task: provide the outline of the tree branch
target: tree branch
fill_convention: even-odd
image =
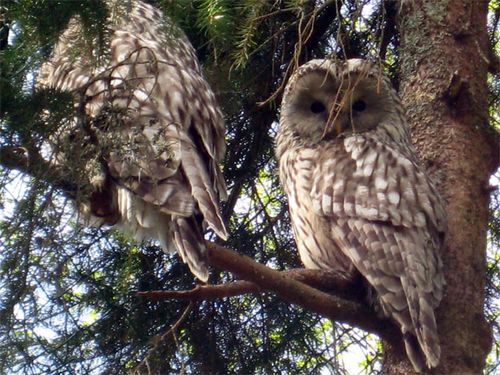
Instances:
[[[216,299],[260,292],[263,290],[256,284],[248,281],[241,280],[235,282],[219,285],[198,285],[194,288],[190,290],[162,290],[138,292],[137,296],[155,300],[172,299],[176,299],[192,301]]]
[[[212,265],[228,271],[246,281],[240,281],[226,285],[206,286],[201,286],[189,291],[164,291],[145,294],[141,292],[141,296],[151,296],[158,298],[176,298],[192,300],[232,296],[244,293],[253,293],[263,291],[270,291],[289,302],[321,315],[332,320],[347,323],[377,334],[386,340],[392,342],[400,340],[399,331],[391,320],[378,318],[373,311],[361,303],[359,284],[341,275],[332,277],[332,272],[308,270],[295,270],[284,272],[277,271],[258,263],[246,256],[211,242],[207,244],[209,261]],[[319,287],[332,290],[342,290],[343,294],[350,296],[351,300],[328,294],[304,283],[308,281]]]
[[[397,5],[396,1],[385,1],[381,6],[381,10],[383,15],[385,15],[386,22],[381,30],[381,39],[379,51],[379,56],[380,60],[384,61],[386,57],[387,49],[390,43],[396,32],[396,23]]]
[[[74,183],[68,180],[61,169],[43,158],[34,146],[23,147],[19,146],[5,146],[0,148],[0,166],[9,169],[16,170],[40,179],[63,191],[65,195],[71,198],[75,198],[79,187]]]
[[[298,305],[310,311],[315,312],[332,320],[347,323],[377,334],[390,342],[400,336],[399,331],[393,323],[386,319],[377,318],[374,312],[358,302],[349,301],[326,293],[307,285],[284,274],[258,263],[246,256],[225,248],[214,243],[207,243],[209,262],[214,266],[224,269],[245,280],[253,282],[263,289],[271,291],[288,302]]]

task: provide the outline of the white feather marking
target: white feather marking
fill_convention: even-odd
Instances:
[[[394,222],[396,224],[400,224],[401,222],[401,215],[396,207],[389,205],[387,208],[389,212],[389,214],[391,218]]]
[[[421,227],[425,226],[426,222],[426,220],[425,215],[421,212],[416,212],[414,220],[415,220],[415,224],[417,227]]]
[[[347,214],[351,215],[355,214],[354,209],[354,204],[346,202],[345,204],[344,202],[344,210]]]
[[[309,170],[311,168],[312,164],[310,160],[307,160],[299,159],[296,164],[298,170],[303,169]]]
[[[325,161],[323,165],[323,170],[328,170],[333,176],[334,172],[334,169],[338,162],[337,160],[333,159],[329,159]]]
[[[372,152],[369,152],[367,156],[366,156],[364,160],[364,164],[366,165],[371,164],[372,166],[377,158],[377,153],[374,151],[370,151]]]
[[[323,211],[327,214],[331,213],[332,211],[332,198],[331,196],[327,194],[323,194],[322,197],[322,205]]]
[[[353,262],[358,264],[362,262],[361,256],[360,255],[354,248],[350,247],[349,246],[347,253],[348,251],[348,255],[353,261]]]
[[[302,150],[301,150],[300,154],[300,158],[313,158],[315,157],[317,152],[314,149],[306,148]]]
[[[345,184],[344,180],[336,180],[333,185],[333,187],[332,185],[333,191],[339,191],[344,189]]]
[[[363,150],[364,149],[362,139],[359,139],[359,137],[349,137],[344,140],[344,146],[346,150],[347,151],[351,153],[351,156],[353,160],[359,161],[359,157]]]
[[[415,201],[415,193],[412,186],[409,186],[403,190],[402,195],[404,200],[413,201],[411,202]]]
[[[174,92],[170,92],[171,98],[172,108],[178,108],[183,106],[183,96],[181,91],[172,91]]]
[[[366,177],[370,177],[372,175],[374,168],[374,164],[373,163],[366,165],[363,169],[363,175]]]
[[[149,97],[149,95],[145,92],[142,90],[136,89],[138,90],[134,90],[133,95],[134,93],[135,98],[141,102],[145,102]]]
[[[204,108],[203,106],[202,115],[204,118],[209,118],[209,115],[207,107],[205,106]]]
[[[322,207],[318,199],[313,199],[312,204],[313,202],[313,210],[316,212],[321,213],[322,211]],[[292,204],[296,206],[298,206],[297,205],[295,201],[290,201],[290,208],[292,208]]]
[[[400,196],[398,192],[390,192],[388,195],[388,199],[390,203],[396,205],[398,204],[400,200]]]
[[[382,176],[376,176],[375,179],[374,183],[377,190],[384,190],[386,189],[388,185],[388,181]]]
[[[350,153],[352,152],[352,149],[354,145],[354,137],[349,137],[344,139],[344,146],[346,151]]]
[[[379,210],[373,207],[367,209],[366,217],[373,220],[377,219],[379,216]]]
[[[413,226],[413,218],[411,213],[408,208],[408,207],[404,206],[406,207],[400,208],[399,213],[400,211],[402,219],[402,223],[406,226]]]
[[[356,214],[362,217],[366,217],[367,215],[367,211],[368,211],[363,205],[357,204],[355,206]]]
[[[413,170],[413,163],[412,165],[411,161],[404,157],[398,157],[399,164],[403,167],[404,167],[409,170]]]

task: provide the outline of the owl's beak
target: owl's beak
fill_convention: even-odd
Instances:
[[[337,119],[337,121],[335,121],[335,128],[336,136],[340,135],[343,131],[344,130],[343,128],[341,119]]]
[[[343,97],[340,101],[338,97],[337,100],[332,106],[331,112],[329,117],[327,129],[333,130],[335,137],[337,137],[348,129],[348,124],[346,121],[346,115],[350,109],[350,105],[347,102],[347,97]]]
[[[323,137],[324,137],[329,134],[331,136],[337,137],[339,135],[343,132],[344,128],[341,118],[337,118],[335,117],[340,117],[338,114],[334,113],[331,114],[332,117],[327,123],[324,130]]]
[[[323,136],[324,137],[328,134],[332,135],[334,132],[333,136],[336,137],[342,133],[344,129],[342,118],[342,111],[337,111],[339,110],[332,109],[329,116],[325,129]]]

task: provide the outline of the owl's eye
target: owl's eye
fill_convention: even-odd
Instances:
[[[323,112],[327,109],[325,107],[321,102],[317,101],[313,101],[310,107],[311,112],[315,113],[316,114]]]
[[[352,110],[359,112],[361,112],[365,110],[367,106],[365,101],[361,100],[357,100],[352,106]]]

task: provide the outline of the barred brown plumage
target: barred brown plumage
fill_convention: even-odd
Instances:
[[[280,168],[280,179],[288,197],[293,231],[302,261],[307,268],[328,269],[360,274],[375,291],[383,313],[394,320],[401,329],[408,356],[417,371],[438,366],[440,349],[434,311],[442,297],[444,282],[440,252],[442,247],[446,223],[444,204],[434,185],[419,164],[411,144],[408,126],[400,100],[388,81],[372,63],[357,58],[340,63],[329,60],[313,60],[300,67],[287,84],[282,103],[276,150]]]
[[[222,238],[226,238],[226,230],[219,212],[219,198],[225,198],[226,190],[219,163],[225,153],[224,122],[214,95],[204,78],[194,50],[187,38],[161,11],[141,1],[127,1],[105,0],[110,11],[109,24],[105,29],[105,53],[101,57],[96,53],[97,39],[90,40],[84,34],[83,25],[79,18],[73,18],[59,40],[49,61],[43,64],[38,75],[38,86],[72,92],[75,98],[76,117],[60,125],[48,142],[55,155],[54,162],[63,166],[81,184],[83,192],[77,201],[79,210],[86,221],[93,225],[114,225],[131,233],[138,239],[157,239],[165,250],[172,250],[172,242],[193,273],[205,282],[208,277],[207,263],[202,224],[204,222]]]

